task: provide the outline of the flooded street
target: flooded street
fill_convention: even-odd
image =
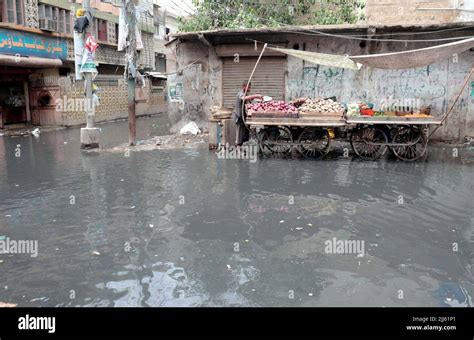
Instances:
[[[121,154],[83,154],[79,149],[79,129],[65,129],[22,138],[0,137],[0,239],[38,240],[38,254],[0,254],[0,301],[26,306],[428,306],[473,306],[474,174],[473,150],[462,150],[471,159],[467,162],[451,157],[450,147],[432,147],[428,162],[406,163],[392,160],[366,161],[341,156],[319,161],[296,159],[261,158],[256,162],[219,159],[205,147],[133,152],[128,156]],[[111,147],[127,141],[127,122],[102,124],[101,147]],[[138,119],[138,139],[167,133],[166,118]],[[327,242],[334,239],[362,241],[364,254],[328,253]],[[14,156],[19,144],[22,156]]]

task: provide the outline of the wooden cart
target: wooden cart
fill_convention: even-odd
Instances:
[[[426,153],[428,140],[427,129],[428,125],[440,125],[443,120],[435,117],[415,118],[392,116],[382,116],[378,117],[362,116],[353,117],[321,116],[322,117],[286,118],[261,118],[249,117],[245,123],[250,127],[258,127],[257,140],[261,152],[270,152],[278,155],[289,154],[294,147],[304,156],[310,158],[321,158],[329,152],[331,139],[328,129],[342,127],[347,127],[350,131],[350,143],[356,155],[364,159],[376,159],[382,156],[389,148],[400,160],[411,161],[419,159]]]

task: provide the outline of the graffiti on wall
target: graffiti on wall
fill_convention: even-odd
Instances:
[[[443,111],[454,91],[458,91],[459,85],[463,83],[466,76],[465,68],[459,67],[449,67],[448,62],[412,69],[402,69],[386,70],[363,68],[360,72],[338,68],[332,68],[323,66],[307,67],[292,72],[300,74],[294,76],[290,74],[288,82],[288,96],[292,99],[300,97],[323,98],[336,96],[338,100],[347,103],[361,100],[379,104],[390,98],[395,100],[408,99],[419,102],[423,105],[431,105],[438,111]],[[465,109],[466,101],[460,100],[457,104],[457,109]],[[472,85],[471,96],[474,92],[474,85]]]
[[[181,83],[170,83],[168,87],[168,93],[170,102],[179,102],[183,100],[183,84]]]

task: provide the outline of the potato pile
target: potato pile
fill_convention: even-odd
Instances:
[[[330,99],[316,99],[318,100],[307,99],[299,108],[300,113],[311,112],[318,112],[329,113],[333,112],[336,113],[343,112],[344,108],[341,104]]]

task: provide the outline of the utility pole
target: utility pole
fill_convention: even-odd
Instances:
[[[86,113],[86,127],[81,129],[81,149],[91,149],[99,147],[99,129],[94,127],[94,120],[95,110],[93,101],[92,84],[92,72],[85,72],[84,75],[85,83],[86,101],[86,105],[84,105]],[[90,0],[83,0],[83,8],[89,21],[87,32],[94,32],[93,27],[93,18],[90,9]]]
[[[129,128],[129,145],[133,147],[136,143],[136,127],[135,92],[136,76],[137,72],[136,62],[137,58],[136,43],[136,35],[137,19],[135,9],[135,4],[133,0],[122,0],[122,4],[124,9],[124,13],[126,20],[126,24],[128,27],[128,31],[126,53],[126,73],[128,89],[128,106]]]

